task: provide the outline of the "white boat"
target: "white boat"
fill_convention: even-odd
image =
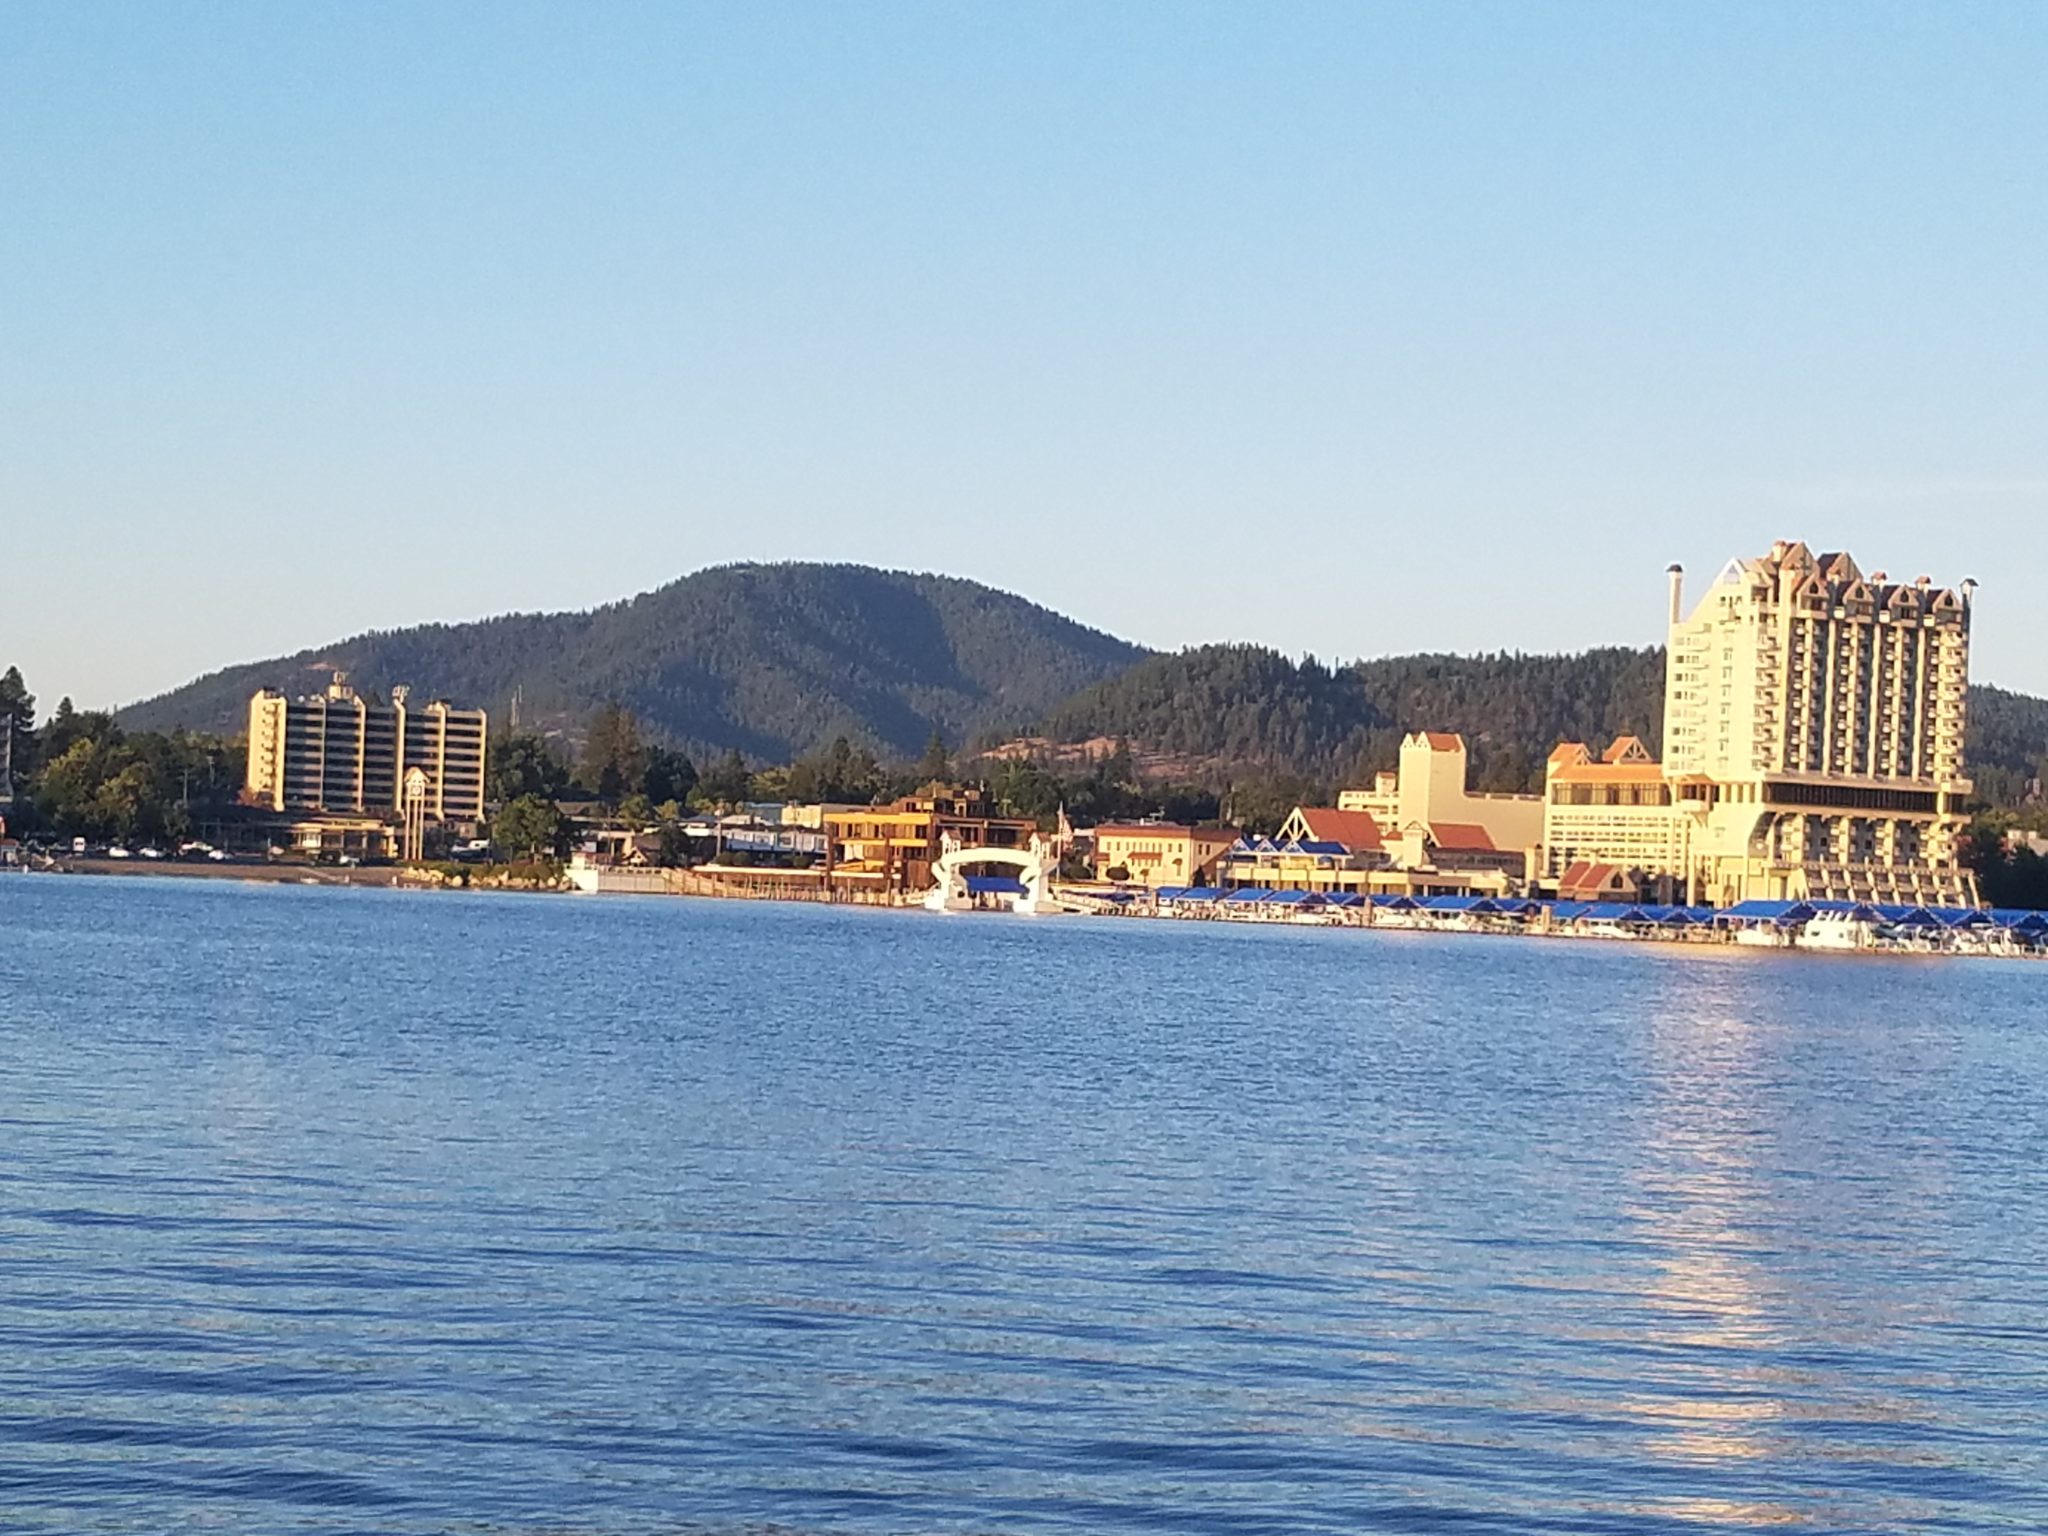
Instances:
[[[1873,923],[1847,912],[1823,912],[1808,921],[1798,933],[1795,944],[1800,948],[1840,951],[1852,951],[1871,948],[1876,930]]]
[[[1788,930],[1769,924],[1743,925],[1735,930],[1735,944],[1754,947],[1788,948],[1793,946],[1793,934]]]

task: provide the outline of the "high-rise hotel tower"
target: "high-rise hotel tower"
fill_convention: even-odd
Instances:
[[[391,705],[373,703],[359,696],[339,672],[322,695],[293,699],[268,689],[251,698],[247,763],[247,799],[272,810],[397,817],[405,812],[405,783],[412,768],[424,773],[425,816],[436,821],[477,821],[483,818],[487,719],[484,711],[457,708],[439,700],[423,706],[410,705],[405,688],[394,689]]]
[[[1813,554],[1804,544],[1780,541],[1762,558],[1730,561],[1687,616],[1679,567],[1671,567],[1663,759],[1657,762],[1631,737],[1598,754],[1586,743],[1564,743],[1547,764],[1538,878],[1563,886],[1608,878],[1678,900],[1723,906],[1747,899],[1831,900],[1938,905],[1975,904],[1974,880],[1956,857],[1968,797],[1963,751],[1973,582],[1938,589],[1926,577],[1895,583],[1879,571],[1865,575],[1847,553]]]
[[[1682,572],[1671,568],[1663,765],[1685,850],[1684,884],[1691,898],[1720,904],[1750,897],[1928,903],[1974,903],[1974,884],[1955,856],[1968,793],[1963,754],[1973,582],[1951,589],[1863,572],[1847,553],[1812,554],[1804,544],[1778,542],[1764,558],[1730,561],[1687,616],[1682,611]]]

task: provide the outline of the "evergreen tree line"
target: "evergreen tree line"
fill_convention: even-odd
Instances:
[[[1040,720],[1040,734],[1054,741],[1111,740],[1114,749],[1078,767],[1031,756],[956,756],[934,729],[920,758],[892,757],[852,731],[794,758],[744,754],[736,746],[695,758],[621,701],[603,704],[587,719],[573,758],[555,737],[532,731],[503,734],[492,742],[487,793],[495,807],[519,806],[503,846],[536,853],[560,851],[566,834],[560,803],[595,802],[627,824],[663,826],[695,811],[728,809],[750,801],[881,803],[936,781],[980,782],[1002,812],[1050,825],[1063,808],[1077,824],[1150,815],[1191,822],[1223,820],[1259,833],[1276,829],[1294,803],[1328,803],[1336,790],[1394,766],[1404,732],[1421,727],[1461,731],[1471,749],[1475,789],[1537,791],[1550,746],[1569,738],[1600,746],[1618,734],[1637,734],[1655,752],[1661,740],[1662,650],[1605,649],[1572,656],[1411,656],[1332,667],[1254,646],[1230,644],[1152,657],[1070,699]],[[18,668],[0,674],[0,713],[13,723],[13,823],[58,834],[127,840],[175,840],[234,807],[241,787],[243,744],[220,736],[126,729],[108,714],[76,710],[68,698],[44,721]],[[2039,861],[2025,852],[2007,857],[1995,834],[2048,825],[2040,788],[2048,773],[2048,701],[1984,686],[1971,690],[1969,766],[1987,810],[1970,850],[1991,899],[2032,906]],[[1139,772],[1131,743],[1174,764],[1166,775]]]
[[[242,785],[244,768],[242,744],[215,737],[181,731],[125,731],[107,712],[77,710],[69,697],[63,698],[48,719],[38,723],[37,702],[17,666],[0,673],[0,714],[11,726],[10,786],[15,800],[10,824],[59,836],[175,844],[234,805]]]
[[[1551,749],[1561,741],[1583,741],[1598,750],[1620,735],[1637,735],[1654,754],[1661,748],[1665,656],[1661,648],[1603,648],[1572,655],[1413,655],[1328,667],[1311,656],[1298,663],[1266,647],[1217,644],[1153,657],[1065,702],[1045,719],[1040,734],[1058,743],[1121,737],[1179,762],[1187,776],[1219,788],[1255,769],[1335,785],[1367,783],[1376,772],[1394,767],[1403,735],[1418,728],[1459,732],[1467,741],[1475,790],[1537,793]],[[2048,772],[2048,701],[1982,685],[1971,689],[1966,750],[1977,793],[1988,806],[2016,809],[2039,801]]]

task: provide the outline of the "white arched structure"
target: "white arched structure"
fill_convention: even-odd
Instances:
[[[999,865],[1016,872],[1025,889],[1023,894],[1007,898],[1010,910],[1021,913],[1051,913],[1065,910],[1050,894],[1050,882],[1057,868],[1057,860],[1035,835],[1028,848],[967,847],[954,844],[949,837],[942,856],[931,866],[935,884],[924,898],[924,906],[933,911],[971,911],[976,904],[967,884],[967,869],[979,865]]]

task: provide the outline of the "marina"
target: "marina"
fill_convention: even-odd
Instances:
[[[1754,947],[1819,951],[2029,958],[2048,957],[2048,913],[2032,910],[1945,908],[1842,902],[1747,901],[1728,909],[1464,896],[1413,898],[1269,890],[1171,887],[1148,892],[1120,892],[1107,896],[1061,893],[1097,915],[1387,930]]]

